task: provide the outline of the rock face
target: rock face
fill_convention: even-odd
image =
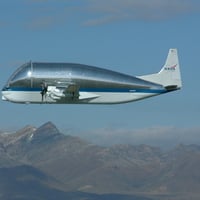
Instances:
[[[38,128],[28,126],[12,134],[0,133],[0,193],[6,199],[7,192],[9,188],[13,188],[12,199],[15,199],[16,195],[24,195],[24,200],[29,194],[36,195],[39,190],[42,198],[52,199],[53,194],[57,194],[61,199],[71,198],[69,199],[95,199],[112,198],[107,196],[93,194],[130,194],[123,196],[115,196],[115,198],[134,199],[183,199],[200,199],[200,175],[199,171],[200,165],[200,147],[196,145],[180,145],[168,152],[163,152],[158,148],[153,147],[146,145],[132,146],[134,145],[117,145],[110,147],[102,147],[91,144],[79,138],[62,134],[53,123],[48,122]],[[23,192],[24,186],[29,193]],[[134,194],[140,194],[140,196],[134,196]],[[34,185],[37,191],[33,190]]]

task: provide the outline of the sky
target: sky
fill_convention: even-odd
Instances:
[[[15,130],[30,124],[37,127],[48,121],[53,122],[59,129],[68,134],[77,135],[100,144],[131,143],[135,144],[144,143],[159,145],[184,143],[188,144],[193,143],[200,144],[200,102],[199,81],[200,68],[199,64],[200,42],[200,2],[195,0],[100,0],[22,0],[14,1],[0,0],[0,85],[2,89],[7,80],[16,68],[28,61],[65,62],[81,63],[105,68],[136,76],[158,72],[164,64],[169,48],[177,48],[179,56],[183,85],[182,90],[136,102],[117,105],[26,105],[16,104],[0,101],[0,108],[1,117],[0,124],[0,130]]]

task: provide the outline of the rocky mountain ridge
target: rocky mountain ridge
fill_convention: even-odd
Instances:
[[[159,199],[161,194],[163,200],[168,198],[173,199],[181,198],[186,200],[191,194],[193,198],[200,197],[200,175],[199,171],[200,163],[200,146],[196,145],[180,145],[173,149],[167,152],[162,152],[160,148],[143,145],[136,146],[130,145],[116,145],[109,147],[103,147],[92,144],[77,137],[62,134],[53,123],[48,122],[37,128],[28,126],[12,134],[0,134],[0,193],[3,186],[3,172],[13,172],[13,179],[16,175],[16,183],[20,182],[23,185],[26,181],[37,184],[45,190],[50,188],[57,192],[59,191],[66,192],[76,191],[86,194],[96,193],[97,194],[124,194],[131,195],[140,194],[136,197]],[[21,172],[21,179],[18,177]]]

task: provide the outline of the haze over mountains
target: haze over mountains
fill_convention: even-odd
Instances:
[[[13,134],[3,133],[0,134],[0,199],[68,199],[86,199],[90,200],[103,199],[135,199],[139,200],[162,199],[200,199],[200,146],[196,145],[180,145],[175,148],[165,152],[158,148],[146,145],[116,145],[109,147],[104,147],[92,144],[77,137],[62,134],[53,123],[48,122],[38,128],[27,126]]]

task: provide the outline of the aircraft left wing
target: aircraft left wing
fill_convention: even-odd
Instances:
[[[59,100],[64,97],[74,98],[78,98],[79,96],[79,86],[77,84],[71,83],[66,83],[68,84],[63,85],[65,84],[54,86],[49,85],[48,84],[47,89],[46,95],[55,100]]]
[[[59,84],[56,86],[52,86],[48,84],[46,91],[45,97],[46,95],[54,100],[60,100],[62,98],[69,98],[71,100],[77,100],[75,99],[84,100],[82,101],[87,100],[87,101],[91,99],[97,98],[100,96],[94,93],[88,92],[81,92],[80,94],[79,89],[80,89],[79,85],[78,85],[74,83],[64,83],[66,84],[61,83],[63,84]]]

